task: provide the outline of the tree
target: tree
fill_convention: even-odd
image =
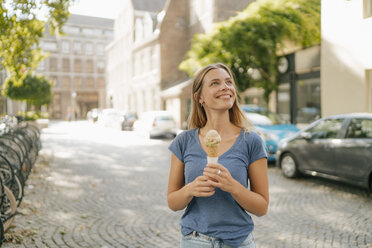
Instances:
[[[192,77],[198,69],[208,64],[218,62],[222,62],[228,65],[232,70],[236,79],[238,90],[243,91],[250,87],[259,87],[265,89],[264,98],[268,104],[270,93],[277,88],[278,70],[277,72],[278,59],[284,52],[285,45],[289,43],[304,47],[320,43],[320,0],[259,0],[250,4],[244,11],[224,22],[216,24],[210,33],[194,35],[193,44],[187,54],[187,58],[180,64],[179,69],[185,71]]]
[[[16,100],[25,101],[29,104],[34,105],[38,110],[43,105],[49,104],[52,99],[52,82],[48,80],[48,79],[41,75],[35,75],[27,74],[25,78],[21,84],[17,84],[9,78],[5,82],[4,93],[10,98]]]
[[[42,37],[45,30],[45,26],[48,25],[51,34],[62,34],[62,27],[69,17],[69,13],[68,9],[70,5],[74,0],[0,0],[0,61],[10,78],[16,85],[21,84],[23,79],[27,76],[27,73],[31,72],[36,68],[38,64],[45,56],[39,46],[39,41]],[[46,20],[41,20],[37,14],[43,10],[47,12]]]

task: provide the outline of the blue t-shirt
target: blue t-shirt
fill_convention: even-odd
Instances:
[[[253,230],[254,225],[250,215],[235,201],[231,194],[216,188],[215,194],[209,197],[194,197],[188,205],[180,221],[182,235],[187,235],[194,231],[210,236],[222,239],[227,244],[236,247],[242,243]],[[218,158],[218,162],[228,169],[233,178],[240,182],[244,187],[248,187],[248,169],[249,165],[259,159],[267,156],[264,144],[262,139],[257,133],[253,132],[247,133],[242,129],[241,133],[231,148]],[[199,138],[199,128],[191,130],[185,131],[179,134],[170,145],[169,149],[178,159],[184,163],[184,170],[185,184],[192,182],[197,177],[202,175],[207,163],[207,155],[200,145]]]

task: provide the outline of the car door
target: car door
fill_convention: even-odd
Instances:
[[[335,155],[336,153],[334,168],[334,173],[341,177],[355,182],[355,180],[368,180],[368,173],[370,172],[372,165],[372,119],[354,118],[348,122],[345,134],[345,137],[339,145],[335,150]]]
[[[335,154],[332,148],[334,145],[340,142],[340,136],[342,127],[344,122],[344,118],[339,118],[335,119],[331,118],[332,119],[325,119],[319,122],[318,124],[307,130],[307,132],[311,134],[311,138],[307,139],[307,143],[303,147],[301,152],[306,161],[303,167],[306,170],[314,171],[329,174],[332,170],[332,165],[335,160]]]

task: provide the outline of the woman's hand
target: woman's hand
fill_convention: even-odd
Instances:
[[[215,192],[215,187],[212,186],[207,176],[202,175],[202,176],[197,177],[195,180],[187,185],[185,186],[189,189],[188,190],[190,196],[201,197],[207,197],[212,196]]]
[[[217,187],[224,191],[231,193],[236,189],[236,184],[238,183],[231,175],[227,168],[226,168],[220,164],[214,164],[210,163],[212,164],[207,164],[207,166],[204,170],[204,171],[203,175],[209,178],[209,181],[212,186]]]

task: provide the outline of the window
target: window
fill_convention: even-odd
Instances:
[[[100,77],[99,79],[98,77],[98,87],[101,88],[105,88],[105,82],[104,78]]]
[[[372,17],[372,0],[364,0],[364,16],[365,18]]]
[[[197,21],[197,0],[191,0],[190,5],[190,11],[189,9],[190,17],[189,15],[190,25],[191,25],[195,24]]]
[[[42,48],[45,50],[49,51],[53,51],[57,50],[57,43],[55,42],[43,42],[42,44]]]
[[[75,89],[79,89],[82,88],[82,81],[81,77],[75,77],[74,80],[74,87]]]
[[[83,34],[89,35],[93,35],[94,33],[94,29],[87,28],[83,28],[82,31]]]
[[[111,30],[104,30],[104,35],[108,37],[112,37],[113,35],[113,31]]]
[[[50,76],[49,78],[52,83],[52,87],[55,88],[59,88],[59,84],[58,79],[56,76]]]
[[[64,78],[63,76],[62,87],[64,89],[70,89],[70,77],[65,76]]]
[[[98,61],[97,64],[97,72],[100,73],[104,73],[105,71],[105,65],[103,61]]]
[[[70,53],[70,42],[68,41],[62,41],[62,53]]]
[[[368,119],[353,119],[350,123],[347,130],[346,138],[372,138],[372,120]]]
[[[82,72],[82,63],[80,59],[75,59],[74,64],[74,72]]]
[[[58,67],[58,62],[57,58],[50,58],[49,61],[49,70],[54,72],[57,71]]]
[[[63,72],[70,72],[70,59],[66,58],[64,58],[62,62],[62,68]]]
[[[92,77],[88,77],[86,80],[86,88],[90,89],[94,89],[94,79]]]
[[[75,41],[74,44],[73,49],[75,54],[81,54],[82,47],[80,42],[79,41]]]
[[[342,126],[343,122],[344,119],[327,119],[323,121],[322,121],[318,124],[307,131],[311,133],[313,139],[332,139],[337,138],[339,132]]]
[[[140,18],[136,18],[135,23],[135,32],[134,39],[135,37],[135,42],[138,42],[142,40],[143,38],[143,31],[144,33],[143,28],[144,28],[143,25],[143,20]]]
[[[69,26],[65,26],[64,29],[65,32],[69,34],[78,34],[80,32],[80,28],[79,27]]]
[[[94,64],[92,60],[87,60],[86,63],[86,72],[91,73],[95,72],[94,71]]]
[[[311,78],[313,79],[300,80],[297,82],[296,91],[297,95],[296,102],[297,117],[296,123],[310,123],[319,118],[321,114],[320,113],[320,78]]]
[[[105,46],[102,44],[98,44],[97,47],[97,54],[100,55],[104,55],[105,53]]]
[[[85,49],[86,47],[86,55],[93,55],[93,44],[91,43],[87,43]]]
[[[286,82],[279,85],[278,89],[277,98],[278,104],[277,109],[278,107],[278,113],[284,120],[289,122],[290,120],[290,84]]]
[[[367,91],[366,89],[367,95],[367,106],[369,106],[369,109],[367,109],[368,112],[372,112],[372,70],[367,70],[367,75],[366,80],[367,78],[367,85],[366,83]]]

